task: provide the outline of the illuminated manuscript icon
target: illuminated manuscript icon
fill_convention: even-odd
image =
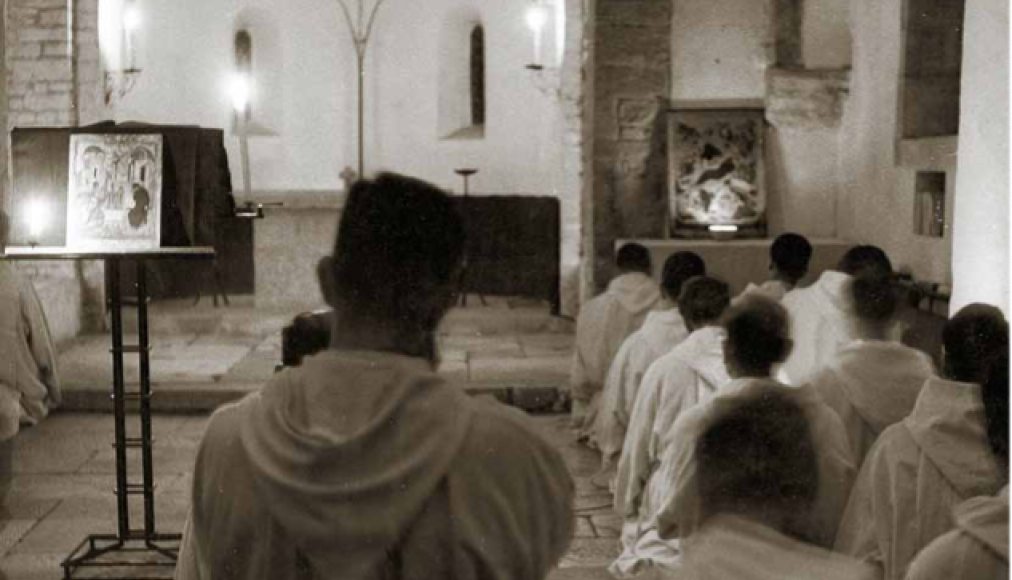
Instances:
[[[161,134],[73,134],[70,138],[70,168],[67,213],[67,248],[95,251],[112,250],[141,250],[158,248],[160,240],[163,141]]]

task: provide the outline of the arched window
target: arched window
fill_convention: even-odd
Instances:
[[[485,122],[485,54],[484,31],[482,25],[476,25],[472,30],[470,37],[470,92],[471,126],[483,126]]]

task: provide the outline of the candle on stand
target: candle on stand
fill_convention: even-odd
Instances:
[[[46,227],[49,218],[48,209],[45,204],[41,199],[30,199],[25,207],[24,217],[27,227],[29,239],[29,244],[33,246],[37,245]]]
[[[135,50],[135,34],[140,26],[141,18],[139,10],[134,2],[129,2],[124,5],[123,18],[124,46],[126,58],[125,67],[126,70],[135,70],[136,65]]]

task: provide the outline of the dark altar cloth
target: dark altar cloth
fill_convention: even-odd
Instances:
[[[492,295],[521,296],[543,299],[551,304],[553,314],[558,314],[560,309],[560,263],[561,223],[559,199],[553,197],[516,195],[504,196],[481,196],[455,197],[454,201],[464,221],[467,234],[467,267],[462,287],[466,292]]]

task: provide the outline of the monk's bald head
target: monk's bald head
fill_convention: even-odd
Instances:
[[[949,320],[943,328],[942,339],[945,355],[944,363],[946,375],[951,379],[964,382],[981,383],[995,360],[1000,356],[1009,352],[1009,330],[1008,323],[1001,311],[996,307],[979,303],[975,303],[964,307]]]
[[[423,181],[386,172],[373,180],[360,180],[352,187],[342,215],[330,267],[333,275],[332,305],[353,315],[373,319],[394,321],[405,328],[433,331],[448,307],[447,294],[451,294],[463,255],[465,234],[462,222],[449,197],[440,189]]]

